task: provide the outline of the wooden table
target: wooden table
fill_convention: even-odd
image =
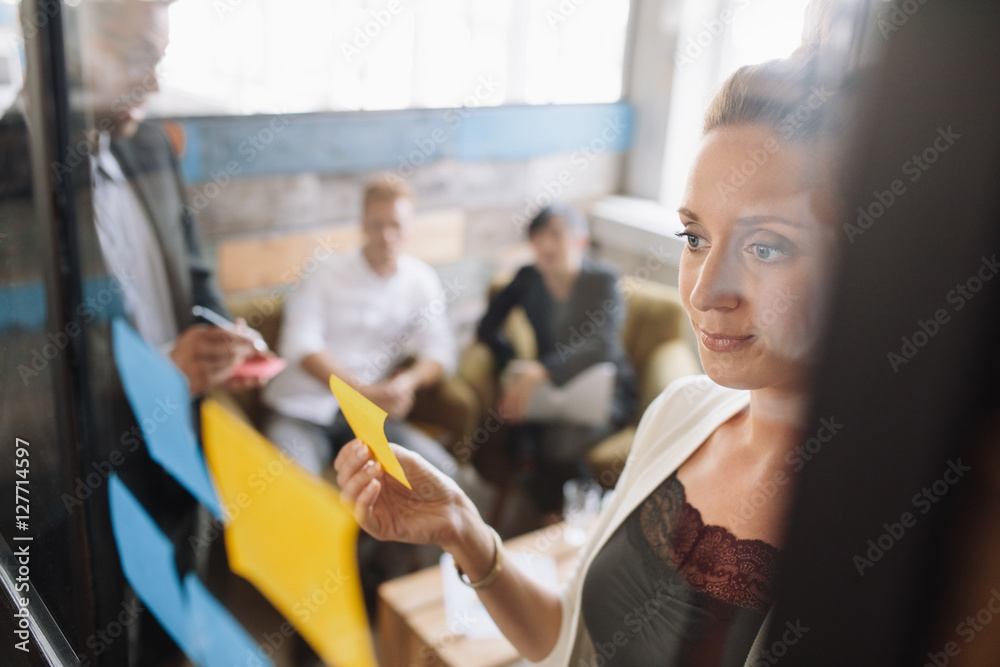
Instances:
[[[447,626],[443,595],[442,573],[438,566],[384,583],[379,589],[378,634],[383,667],[502,667],[525,664],[513,646],[503,637],[487,639],[470,639],[452,632]],[[509,540],[505,545],[509,551],[522,551],[549,556],[555,560],[560,583],[566,578],[573,566],[578,547],[567,544],[563,538],[563,523]]]

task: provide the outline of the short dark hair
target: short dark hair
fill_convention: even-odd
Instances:
[[[536,233],[546,228],[553,217],[559,217],[563,219],[570,230],[576,236],[589,236],[589,228],[583,215],[577,209],[565,204],[551,204],[541,209],[530,222],[527,228],[527,235],[530,240]]]

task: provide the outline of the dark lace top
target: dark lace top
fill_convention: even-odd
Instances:
[[[684,486],[673,474],[634,510],[597,554],[585,578],[583,590],[583,618],[598,655],[608,667],[633,666],[709,667],[736,665],[742,667],[771,602],[776,574],[777,549],[764,541],[736,538],[727,528],[704,524],[699,511],[686,502]]]

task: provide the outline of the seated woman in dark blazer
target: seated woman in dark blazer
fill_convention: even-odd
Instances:
[[[585,257],[589,239],[585,220],[575,209],[555,204],[539,211],[526,230],[534,252],[535,262],[520,269],[511,283],[495,296],[478,328],[478,338],[491,348],[502,374],[502,389],[498,410],[513,426],[510,436],[510,448],[520,479],[542,514],[558,513],[562,503],[562,485],[567,479],[591,476],[582,458],[587,450],[625,424],[636,407],[635,376],[622,347],[620,334],[626,308],[619,290],[614,269]],[[514,349],[501,330],[511,310],[518,305],[523,309],[534,331],[538,354],[537,360],[514,360]]]

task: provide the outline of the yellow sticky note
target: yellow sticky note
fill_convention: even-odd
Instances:
[[[338,377],[330,375],[330,386],[354,434],[372,450],[374,456],[386,472],[408,488],[412,488],[406,477],[401,465],[389,446],[384,430],[384,422],[388,414]]]
[[[207,400],[202,404],[202,425],[205,456],[222,501],[226,517],[225,538],[231,569],[251,582],[296,627],[327,665],[338,667],[373,667],[377,665],[365,609],[356,556],[358,525],[333,488],[301,468],[245,422],[237,418],[215,401]]]

